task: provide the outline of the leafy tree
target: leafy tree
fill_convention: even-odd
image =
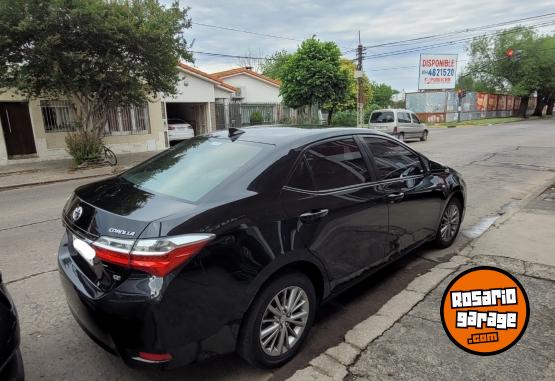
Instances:
[[[376,104],[382,108],[386,108],[392,103],[391,99],[393,95],[398,93],[398,91],[393,89],[388,85],[384,83],[380,83],[372,82],[372,88],[373,96],[371,100],[371,104]]]
[[[349,84],[349,73],[345,68],[341,67],[340,50],[334,42],[322,42],[313,37],[302,42],[296,53],[289,58],[284,65],[282,73],[282,83],[280,92],[286,105],[295,108],[301,108],[313,105],[318,105],[328,112],[328,124],[330,124],[334,113],[339,106],[345,102],[348,96]]]
[[[539,37],[530,27],[514,27],[494,36],[477,38],[473,40],[469,47],[471,62],[469,66],[470,71],[476,79],[482,81],[489,87],[501,92],[507,91],[514,95],[521,96],[521,102],[520,115],[525,116],[530,94],[537,90],[539,95],[538,108],[542,109],[553,90],[553,52],[549,50],[549,46],[553,47],[553,37]],[[506,56],[507,49],[520,50],[521,54],[520,60],[510,59]]]
[[[262,74],[274,79],[281,80],[283,68],[284,68],[287,61],[292,55],[285,50],[281,50],[274,53],[264,61],[260,65],[260,70]]]
[[[455,88],[459,89],[463,89],[468,91],[483,92],[490,93],[494,93],[498,91],[497,89],[486,82],[482,80],[474,78],[473,74],[471,73],[461,75],[457,79]]]
[[[347,97],[344,102],[337,104],[337,111],[356,110],[357,106],[357,100],[358,94],[357,85],[357,81],[355,77],[356,65],[352,60],[342,58],[340,64],[343,69],[347,70],[348,74],[349,80],[348,92]],[[365,104],[371,100],[373,95],[372,88],[371,84],[367,76],[364,73],[362,77],[363,97],[363,103]]]
[[[174,94],[178,78],[176,64],[179,60],[193,60],[182,32],[192,25],[187,15],[188,8],[180,8],[177,1],[170,6],[162,6],[155,0],[112,1],[98,0],[0,0],[0,88],[14,89],[30,97],[45,97],[71,100],[77,118],[78,130],[93,134],[101,141],[107,110],[120,105],[144,103],[159,93]]]

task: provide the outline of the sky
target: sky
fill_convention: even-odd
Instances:
[[[335,41],[347,58],[355,59],[354,49],[358,43],[358,31],[360,30],[362,45],[368,46],[451,32],[555,12],[554,0],[541,0],[525,1],[520,0],[456,1],[434,0],[418,1],[410,0],[345,0],[341,1],[277,0],[254,1],[242,0],[217,1],[179,0],[180,6],[188,6],[193,25],[185,34],[194,51],[257,57],[266,57],[279,50],[295,51],[302,40],[315,35],[319,40]],[[386,83],[398,90],[413,91],[418,88],[418,66],[420,53],[439,53],[458,54],[458,73],[462,71],[467,63],[466,42],[449,42],[485,33],[494,33],[500,26],[478,31],[454,34],[447,37],[418,41],[410,44],[367,48],[363,68],[370,80]],[[242,59],[194,54],[194,66],[209,73],[245,65]],[[555,34],[555,14],[544,18],[522,22],[525,24],[550,24],[536,27],[540,33]],[[275,38],[196,25],[194,22],[278,36],[283,38]],[[374,55],[427,46],[416,52],[398,54],[386,57],[371,57]],[[443,47],[429,47],[444,43]],[[170,3],[170,0],[162,0],[162,3]]]

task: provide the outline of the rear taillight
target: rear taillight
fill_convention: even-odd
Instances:
[[[393,130],[393,133],[396,134],[398,133],[398,129],[396,125]]]
[[[210,240],[214,238],[214,234],[188,234],[184,235],[150,239],[141,239],[137,240],[123,239],[117,239],[109,237],[102,237],[93,243],[97,257],[103,261],[123,266],[128,266],[133,269],[140,270],[161,277],[166,275],[200,251]]]
[[[168,126],[168,130],[175,130],[175,127],[173,126]]]

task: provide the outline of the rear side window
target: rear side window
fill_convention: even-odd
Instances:
[[[218,139],[199,136],[188,140],[137,166],[124,173],[121,177],[137,186],[151,192],[175,197],[186,201],[195,202],[237,172],[241,167],[254,161],[266,152],[272,149],[271,145],[239,141],[232,142],[226,139]]]
[[[399,123],[411,123],[411,119],[409,113],[403,112],[398,112],[397,115],[397,119]]]
[[[376,111],[371,114],[370,121],[370,123],[390,123],[394,122],[394,116],[393,112],[389,111],[384,112]]]
[[[325,190],[339,188],[352,185],[361,184],[369,181],[368,169],[356,142],[353,138],[342,139],[326,142],[309,147],[304,153],[295,170],[289,183],[289,186],[299,189],[310,190]]]
[[[379,180],[385,180],[394,179],[417,175],[423,173],[423,168],[419,156],[397,143],[386,139],[364,137],[363,140],[372,153],[377,169]]]

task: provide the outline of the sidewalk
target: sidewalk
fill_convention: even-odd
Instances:
[[[38,162],[20,164],[0,166],[0,191],[33,185],[45,184],[78,179],[113,175],[121,172],[132,166],[146,160],[160,151],[150,151],[148,152],[142,152],[117,155],[118,163],[115,167],[107,166],[103,166],[94,168],[74,169],[72,163],[72,159],[42,161]]]
[[[346,334],[344,342],[312,360],[309,367],[299,371],[289,380],[399,380],[492,379],[555,380],[555,236],[552,231],[555,224],[555,185],[511,216],[507,216],[494,224],[491,229],[448,262],[439,264],[429,272],[417,278],[403,291],[390,300],[374,315],[359,324]],[[523,285],[529,297],[531,311],[529,323],[525,334],[517,344],[506,352],[492,356],[477,356],[462,351],[449,340],[442,327],[439,311],[442,295],[450,280],[462,271],[480,265],[490,265],[510,271]]]

